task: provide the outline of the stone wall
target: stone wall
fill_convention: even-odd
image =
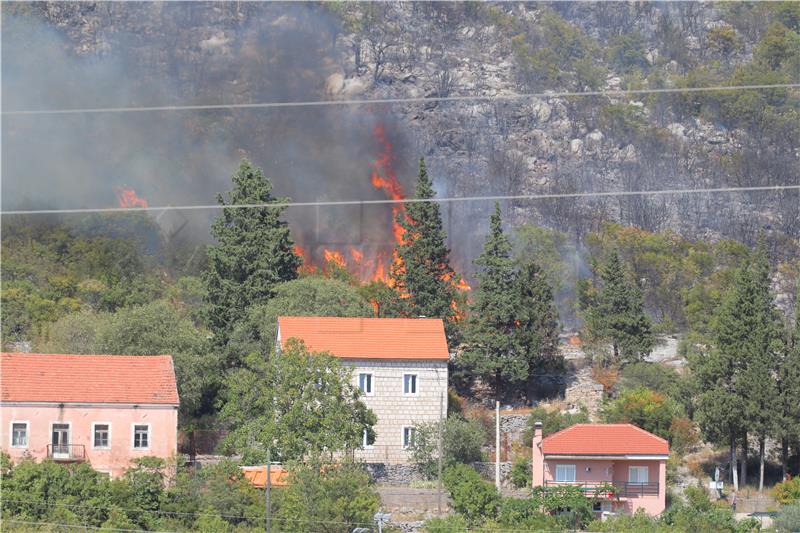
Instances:
[[[471,464],[481,475],[483,477],[493,482],[495,479],[495,462],[476,462]],[[508,484],[508,480],[512,466],[512,462],[506,461],[500,463],[500,469],[501,485],[505,485]]]
[[[402,446],[404,427],[411,427],[424,423],[438,422],[441,404],[442,416],[446,417],[448,373],[447,361],[420,361],[354,360],[342,360],[347,365],[353,368],[353,384],[358,386],[360,373],[372,374],[372,393],[362,397],[363,401],[376,415],[378,420],[375,426],[376,439],[372,445],[356,452],[356,458],[369,463],[403,464],[410,460],[410,455]],[[417,374],[417,393],[410,395],[404,394],[404,374]]]

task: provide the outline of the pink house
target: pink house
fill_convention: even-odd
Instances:
[[[594,510],[599,513],[605,511],[632,513],[640,509],[653,516],[660,514],[666,507],[666,462],[670,453],[667,441],[631,424],[577,424],[543,439],[541,423],[536,422],[532,458],[533,485],[547,487],[569,485],[579,486],[590,496],[597,495],[600,499]],[[613,485],[615,495],[597,491],[599,487]]]
[[[121,476],[135,458],[149,456],[167,458],[177,453],[177,423],[179,400],[171,356],[71,355],[49,354],[3,353],[0,357],[0,415],[0,447],[15,461],[25,457],[69,463],[87,462],[95,469],[115,477]]]

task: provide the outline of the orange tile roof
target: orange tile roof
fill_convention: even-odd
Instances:
[[[178,405],[179,401],[173,364],[171,356],[85,355],[12,353],[1,353],[0,358],[0,400],[10,402],[103,403],[163,404]]]
[[[266,465],[262,466],[249,466],[241,467],[245,478],[255,487],[262,488],[266,487],[267,472]],[[270,485],[276,487],[280,487],[288,485],[288,472],[282,466],[272,465],[270,469]]]
[[[669,449],[667,441],[631,424],[577,424],[544,438],[542,444],[542,450],[545,455],[668,455]]]
[[[289,338],[300,338],[311,351],[327,351],[338,357],[357,359],[449,360],[449,354],[442,319],[436,319],[310,317],[279,317],[278,321],[282,347]]]

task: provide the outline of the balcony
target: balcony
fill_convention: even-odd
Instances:
[[[47,444],[47,456],[48,458],[58,462],[81,462],[86,460],[84,445],[66,444],[68,445],[57,445]]]
[[[659,493],[659,482],[644,482],[640,483],[636,482],[611,481],[599,482],[567,482],[545,481],[545,487],[550,488],[568,486],[577,486],[586,496],[608,497],[612,497],[607,490],[609,487],[613,487],[614,493],[617,497],[628,498],[633,498],[645,496],[657,496]]]

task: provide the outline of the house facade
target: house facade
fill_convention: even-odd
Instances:
[[[410,460],[408,445],[415,439],[416,426],[423,423],[437,422],[441,416],[446,418],[449,354],[442,320],[436,319],[305,317],[279,317],[276,346],[284,346],[289,338],[300,338],[311,351],[326,351],[341,359],[344,364],[352,369],[353,384],[361,389],[363,402],[377,415],[374,440],[367,440],[366,434],[362,448],[355,453],[357,458],[372,463],[403,464]]]
[[[64,355],[56,354],[2,353],[0,360],[3,375],[0,381],[0,438],[2,450],[8,453],[15,462],[23,458],[46,459],[67,463],[87,462],[96,470],[119,478],[136,458],[152,455],[166,459],[177,453],[177,428],[179,399],[171,356]]]
[[[577,424],[543,439],[541,423],[536,423],[533,441],[532,460],[533,486],[554,487],[568,485],[579,486],[589,496],[597,496],[599,500],[594,512],[616,512],[633,513],[640,509],[653,516],[660,514],[666,507],[666,462],[670,453],[667,441],[631,424]],[[613,487],[613,493],[604,489]]]

